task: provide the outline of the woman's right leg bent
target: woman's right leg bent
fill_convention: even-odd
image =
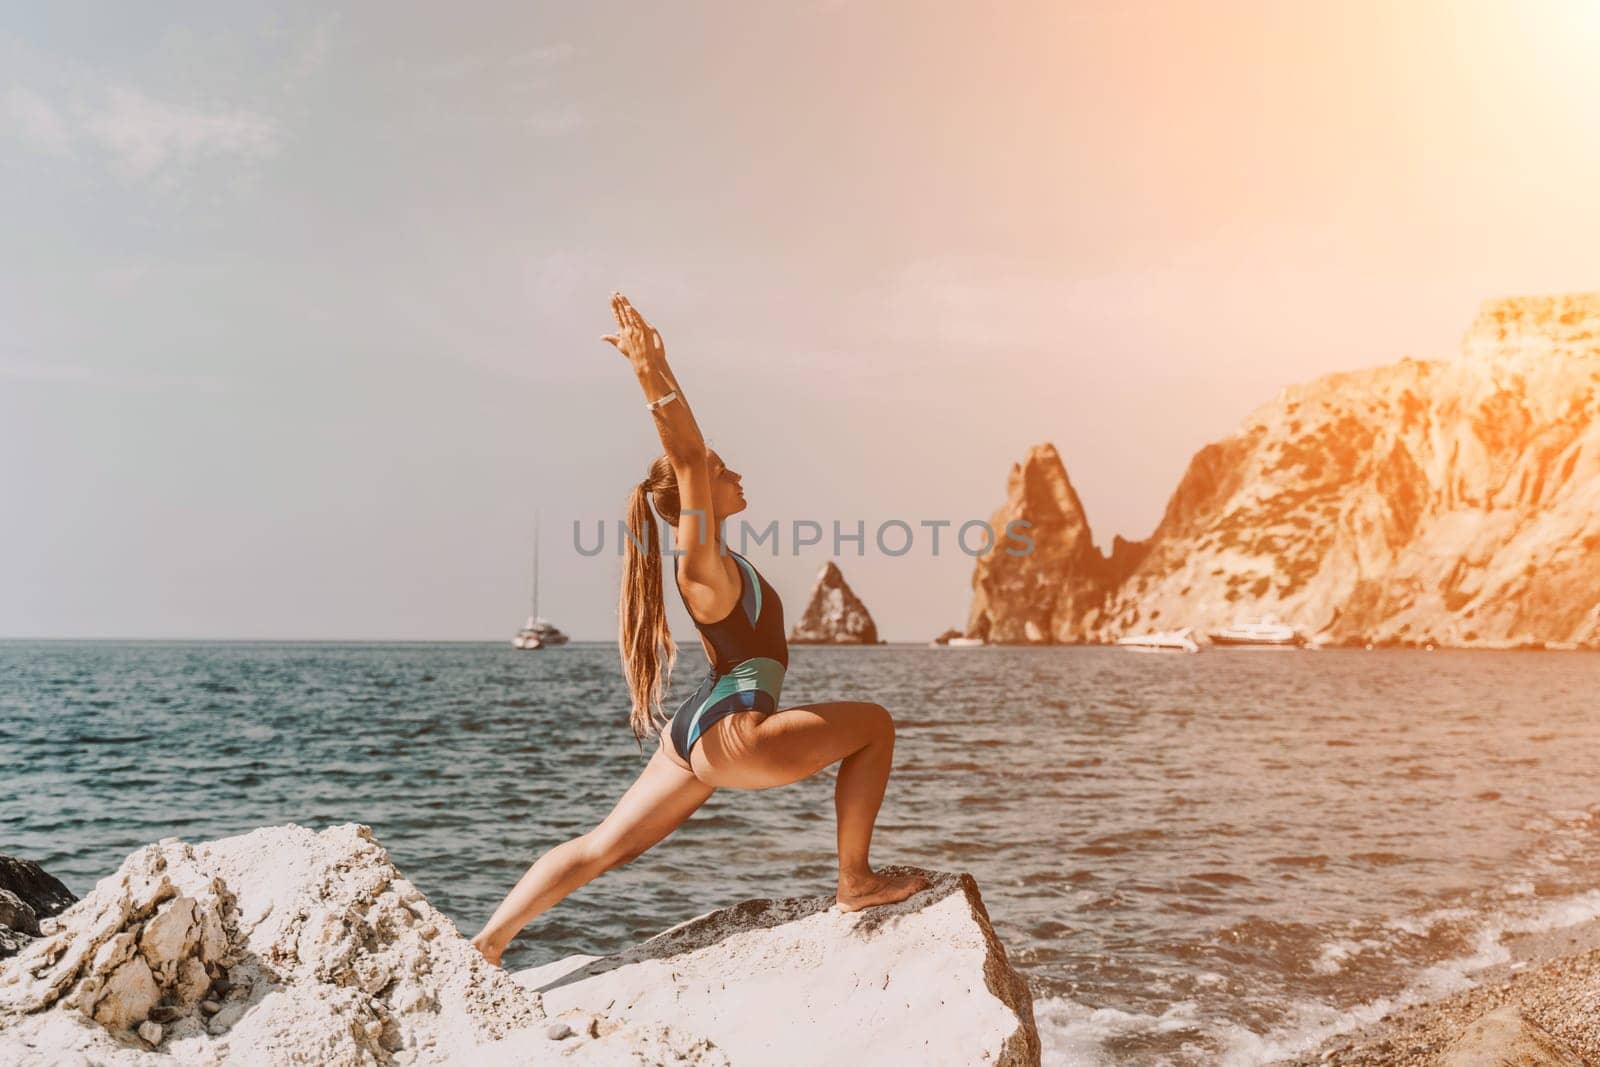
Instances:
[[[803,780],[835,762],[840,762],[835,791],[839,864],[839,905],[847,911],[903,899],[927,885],[920,876],[883,877],[873,873],[868,860],[872,832],[891,770],[895,736],[893,718],[880,704],[861,702],[831,702],[798,706],[770,714],[738,713],[720,720],[700,738],[690,755],[696,777],[710,786],[760,790]]]

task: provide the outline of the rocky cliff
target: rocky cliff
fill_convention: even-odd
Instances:
[[[932,886],[899,904],[844,915],[829,898],[747,902],[688,921],[617,957],[568,959],[517,978],[489,964],[393,865],[366,827],[346,824],[317,833],[291,824],[195,846],[171,838],[137,851],[83,900],[40,924],[42,936],[0,966],[0,1063],[12,1067],[182,1067],[311,1063],[333,1067],[400,1064],[740,1065],[881,1062],[1038,1064],[1039,1046],[1027,986],[1005,959],[971,877],[930,872]]]
[[[1288,389],[1249,416],[1236,433],[1195,455],[1152,536],[1141,542],[1115,541],[1109,556],[1096,549],[1084,511],[1053,446],[1038,446],[1011,471],[1005,503],[990,521],[1002,546],[1009,521],[1032,521],[1035,550],[1025,557],[992,552],[975,569],[968,633],[999,642],[1108,641],[1130,632],[1186,625],[1208,630],[1244,617],[1275,616],[1320,641],[1496,647],[1600,642],[1600,293],[1493,301],[1485,306],[1453,360],[1415,361],[1332,375]]]
[[[837,565],[830,560],[822,568],[813,586],[804,612],[788,638],[791,644],[877,644],[878,638],[876,626],[865,605],[849,586]]]

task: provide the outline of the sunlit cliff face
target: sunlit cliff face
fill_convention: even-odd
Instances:
[[[1035,541],[1054,548],[1030,558],[980,560],[969,629],[1006,642],[1107,640],[1155,629],[1223,627],[1237,620],[1276,616],[1311,638],[1333,642],[1498,646],[1555,643],[1600,644],[1600,544],[1600,293],[1491,301],[1473,324],[1456,359],[1399,363],[1324,377],[1289,389],[1251,414],[1237,432],[1197,453],[1152,536],[1103,556],[1092,544],[1087,519],[1054,448],[1038,448],[1014,472],[1007,505],[992,521],[1033,520]]]

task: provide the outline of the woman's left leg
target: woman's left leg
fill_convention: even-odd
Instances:
[[[489,961],[497,964],[506,946],[530,920],[600,874],[632,860],[677,829],[715,790],[702,782],[691,771],[681,767],[659,746],[642,772],[598,827],[547,851],[527,871],[472,942]]]

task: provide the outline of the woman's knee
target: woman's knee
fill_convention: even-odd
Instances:
[[[867,719],[870,730],[878,737],[886,737],[892,740],[895,734],[895,723],[892,715],[887,708],[880,704],[868,702],[862,704],[863,712]]]
[[[582,835],[576,839],[585,866],[595,869],[596,873],[602,873],[625,865],[640,856],[648,849],[622,836],[606,832],[602,829],[596,829]]]

